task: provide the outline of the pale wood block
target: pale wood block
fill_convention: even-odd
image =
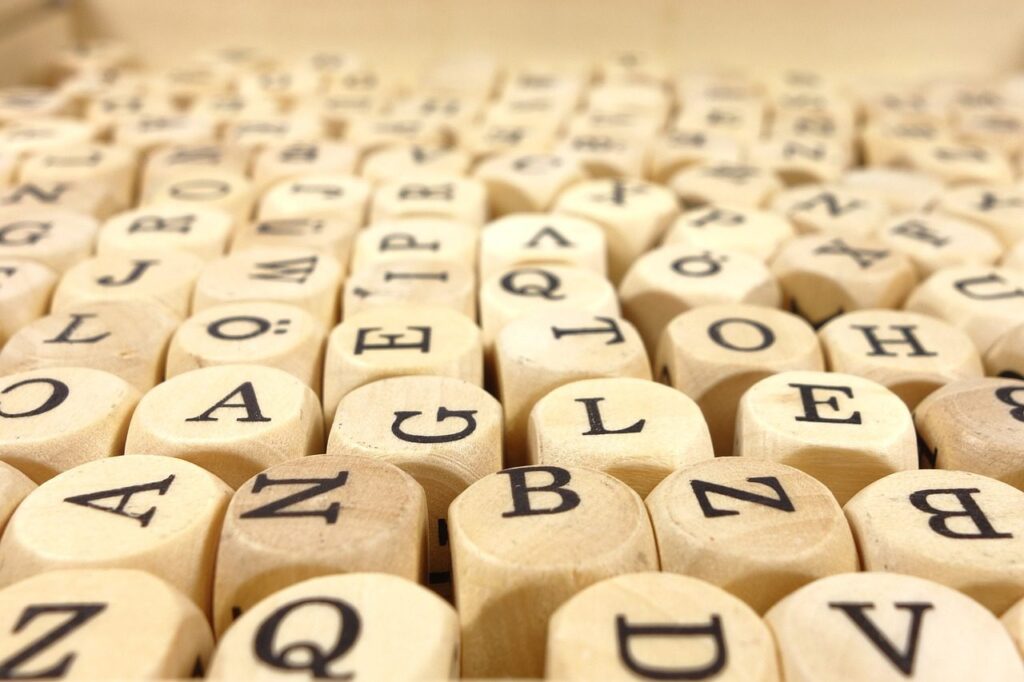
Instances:
[[[848,154],[852,152],[855,135],[854,121],[847,110],[842,113],[830,111],[807,111],[782,109],[774,112],[771,128],[773,137],[786,137],[807,142],[814,141],[832,142]]]
[[[581,165],[587,175],[596,178],[642,178],[648,166],[649,145],[647,140],[630,135],[581,132],[583,133],[570,133],[555,151],[571,158]]]
[[[353,251],[355,238],[359,231],[358,226],[347,221],[327,218],[314,218],[297,217],[253,221],[237,230],[232,240],[231,253],[251,249],[301,248],[316,250],[335,258],[344,271],[347,269]]]
[[[141,155],[163,146],[180,145],[211,144],[216,140],[218,131],[214,120],[203,116],[192,114],[173,113],[167,114],[143,114],[121,117],[114,128],[112,136],[114,144],[135,150]]]
[[[874,120],[868,123],[860,133],[860,143],[866,165],[873,166],[907,166],[911,164],[915,153],[927,152],[928,147],[937,144],[956,144],[952,129],[946,121],[940,119],[924,118],[914,116]]]
[[[733,101],[710,99],[691,99],[686,101],[682,112],[675,117],[671,127],[678,129],[704,130],[717,135],[726,136],[745,146],[757,141],[764,134],[767,112],[764,102],[758,99],[742,99]]]
[[[357,233],[350,269],[353,273],[378,264],[412,259],[436,262],[460,262],[472,266],[476,264],[478,242],[480,231],[474,227],[454,220],[434,218],[407,218],[373,223]]]
[[[913,290],[904,307],[908,310],[937,317],[968,333],[982,355],[1002,334],[1024,321],[1024,273],[1006,268],[980,265],[965,265],[944,268],[936,272]]]
[[[596,70],[599,80],[604,84],[594,90],[609,90],[618,89],[634,93],[649,92],[648,98],[653,99],[662,89],[664,81],[668,78],[668,67],[654,51],[650,50],[627,49],[614,51],[597,63]]]
[[[986,375],[1018,379],[1024,379],[1024,336],[1024,322],[1010,329],[997,338],[985,353],[983,359]]]
[[[372,186],[366,180],[348,175],[304,175],[280,181],[269,188],[263,195],[259,203],[258,214],[260,220],[270,220],[290,218],[319,218],[343,222],[354,227],[361,227],[365,222]]]
[[[311,678],[404,679],[457,679],[459,664],[459,621],[452,606],[420,586],[398,577],[375,572],[315,577],[275,593],[252,607],[220,640],[209,673],[209,679],[231,680],[244,679],[293,679],[298,671]],[[298,649],[309,653],[301,659],[292,655]]]
[[[527,461],[528,419],[533,407],[541,398],[560,386],[583,379],[621,376],[651,379],[650,365],[641,337],[631,324],[618,317],[587,314],[581,311],[564,310],[555,312],[536,313],[512,321],[500,333],[495,344],[495,361],[499,397],[504,408],[506,464],[517,467]]]
[[[97,129],[87,121],[66,117],[38,117],[33,116],[11,123],[0,130],[0,148],[20,159],[35,153],[42,153],[87,145],[93,141],[97,133]]]
[[[585,589],[560,607],[551,619],[547,644],[546,678],[562,680],[709,679],[776,682],[780,679],[773,638],[765,623],[744,603],[715,586],[693,578],[654,572],[628,574],[607,579]]]
[[[138,115],[156,118],[172,117],[180,113],[173,100],[161,92],[148,92],[144,89],[135,87],[110,89],[105,85],[101,85],[92,96],[88,98],[84,106],[83,118],[95,127],[99,136],[106,139],[112,136],[120,123],[126,120],[134,120]]]
[[[440,93],[453,96],[475,96],[488,99],[494,92],[502,74],[502,68],[494,56],[482,52],[474,53],[470,52],[456,56],[445,56],[428,65],[421,75],[421,82],[426,91]]]
[[[295,179],[302,176],[319,176],[354,175],[357,163],[357,152],[352,146],[339,142],[319,140],[308,140],[283,143],[264,146],[255,158],[252,171],[253,182],[257,191],[261,193],[271,186],[288,179]]]
[[[278,102],[271,98],[251,95],[247,96],[230,92],[217,92],[194,99],[188,113],[192,117],[212,122],[216,136],[220,136],[232,122],[245,118],[253,119],[278,117],[283,113]]]
[[[559,133],[558,124],[549,120],[526,123],[510,123],[488,119],[463,131],[459,141],[461,148],[469,152],[474,161],[481,163],[495,156],[507,154],[538,155],[551,153]]]
[[[134,203],[137,157],[131,150],[105,145],[93,145],[61,148],[38,153],[26,159],[19,169],[20,182],[44,186],[51,183],[98,184],[104,187],[117,208],[126,209]]]
[[[1002,481],[1024,490],[1024,472],[1019,455],[1019,439],[1024,427],[1018,405],[1022,396],[1020,381],[1010,379],[981,378],[957,381],[940,388],[920,403],[915,411],[915,422],[923,450],[923,456],[933,461],[936,468],[972,472]]]
[[[548,97],[566,100],[574,107],[580,103],[586,84],[587,78],[582,72],[567,68],[555,68],[548,64],[526,64],[510,70],[506,75],[499,101],[520,97]]]
[[[221,209],[231,215],[236,227],[245,224],[251,217],[256,197],[252,183],[244,176],[230,171],[197,169],[174,174],[165,180],[154,185],[151,191],[147,192],[140,203],[146,206],[171,206],[185,210],[191,210],[198,207]]]
[[[770,376],[754,384],[740,399],[736,425],[735,455],[787,464],[813,476],[826,485],[841,504],[872,482],[890,473],[917,468],[917,453],[913,420],[907,407],[899,397],[881,385],[862,377],[834,372],[789,371]]]
[[[844,314],[826,324],[818,333],[830,370],[865,377],[883,385],[901,398],[912,410],[930,393],[950,382],[984,376],[979,353],[967,333],[934,317],[907,311],[885,310],[864,310]]]
[[[496,156],[481,163],[474,171],[474,176],[485,184],[490,203],[491,214],[495,216],[503,216],[514,213],[550,211],[558,196],[569,187],[586,179],[587,175],[582,164],[574,155],[561,153],[539,154],[508,153]]]
[[[577,381],[558,387],[539,400],[530,412],[528,427],[528,464],[564,467],[586,467],[602,471],[619,479],[643,497],[673,471],[714,456],[710,435],[700,410],[695,402],[679,391],[647,380],[625,377],[615,377]]]
[[[388,94],[395,90],[397,84],[368,64],[355,64],[341,70],[337,73],[333,74],[328,82],[326,91],[331,94]]]
[[[167,353],[166,376],[170,378],[203,367],[236,364],[251,364],[277,368],[288,372],[319,393],[322,377],[323,352],[326,332],[322,324],[307,311],[294,305],[263,301],[255,301],[217,305],[198,312],[180,325],[171,340]]]
[[[958,117],[954,125],[957,136],[967,143],[998,150],[1011,158],[1018,158],[1022,150],[1021,138],[1024,133],[1024,111],[1000,110],[998,111],[985,111],[969,112]]]
[[[767,206],[773,197],[784,188],[775,172],[766,166],[716,161],[696,165],[680,170],[669,179],[668,185],[676,194],[684,206],[692,207],[707,205],[730,205],[753,208]]]
[[[0,88],[0,124],[9,125],[42,117],[64,119],[70,104],[65,93],[58,89],[27,85],[15,86]]]
[[[54,292],[50,312],[57,313],[74,310],[94,303],[115,302],[136,302],[165,307],[181,318],[187,317],[190,311],[195,283],[204,267],[204,261],[195,254],[173,251],[137,251],[129,255],[116,253],[92,257],[73,266],[63,274]]]
[[[23,499],[35,489],[36,485],[32,480],[19,470],[8,464],[0,461],[0,534],[4,529],[8,520]]]
[[[588,219],[600,225],[604,231],[608,248],[608,265],[609,277],[613,283],[619,282],[635,259],[657,243],[679,212],[678,203],[673,192],[663,186],[636,180],[605,179],[580,182],[562,192],[555,205],[555,212]]]
[[[371,223],[411,218],[437,218],[458,221],[474,227],[482,227],[488,216],[488,199],[486,187],[482,181],[474,178],[458,178],[433,177],[421,179],[401,180],[383,183],[373,192],[370,216]]]
[[[21,182],[5,189],[0,189],[0,208],[9,207],[21,211],[36,209],[51,209],[71,211],[95,217],[103,220],[119,209],[105,183],[89,180],[73,181],[63,181]]]
[[[976,145],[961,143],[944,143],[940,142],[913,148],[907,154],[907,161],[910,167],[932,175],[951,186],[984,183],[1007,183],[1013,180],[1013,172],[1006,156],[1000,151]]]
[[[356,53],[331,47],[311,49],[295,58],[292,63],[294,68],[298,70],[304,70],[317,76],[325,85],[332,78],[359,69],[367,67],[364,58]]]
[[[344,320],[367,309],[398,305],[412,305],[421,304],[446,307],[456,310],[472,320],[477,319],[477,293],[475,272],[472,266],[463,262],[410,259],[383,262],[370,265],[361,269],[346,280],[343,292],[341,315]]]
[[[135,56],[126,44],[110,40],[92,40],[87,43],[74,45],[61,49],[53,59],[52,66],[58,70],[58,74],[62,75],[70,73],[91,72],[119,69],[130,66],[135,61]]]
[[[208,63],[185,62],[187,63],[174,65],[156,74],[152,82],[152,87],[159,92],[165,93],[177,103],[190,106],[200,99],[228,91],[232,86],[233,80],[232,73]]]
[[[705,580],[742,600],[761,615],[786,595],[822,577],[859,570],[857,547],[844,513],[828,488],[814,478],[794,468],[773,462],[734,457],[722,457],[692,465],[670,475],[645,499],[657,540],[662,570]]]
[[[604,108],[591,106],[573,116],[568,125],[567,132],[570,137],[595,137],[607,136],[617,139],[631,139],[649,141],[664,130],[665,124],[665,116],[658,112],[632,111],[619,103],[608,108]]]
[[[843,313],[863,309],[900,307],[917,283],[917,272],[911,260],[905,255],[885,246],[881,241],[871,238],[813,235],[796,238],[784,245],[772,261],[771,269],[783,292],[783,307],[805,318],[816,328]]]
[[[640,497],[625,484],[604,473],[583,468],[533,466],[515,468],[492,474],[474,483],[454,501],[449,512],[455,584],[463,644],[462,674],[467,677],[535,677],[543,674],[548,620],[560,606],[587,586],[619,574],[658,569],[658,560],[653,533]]]
[[[741,396],[753,385],[765,377],[781,372],[798,370],[821,371],[825,369],[821,348],[812,328],[799,317],[771,307],[734,303],[700,305],[673,318],[665,328],[653,354],[655,371],[659,381],[677,389],[696,401],[706,420],[717,456],[732,455],[737,411]]]
[[[159,186],[179,175],[189,175],[195,172],[220,171],[234,173],[240,176],[245,176],[248,170],[251,154],[246,150],[211,142],[207,143],[169,145],[155,149],[147,154],[142,174],[141,196],[148,196]]]
[[[783,184],[790,187],[803,185],[835,182],[850,164],[850,153],[840,144],[823,140],[813,140],[788,136],[775,135],[769,139],[752,145],[748,155],[750,162],[774,171]]]
[[[237,43],[206,50],[194,56],[192,61],[196,64],[207,65],[230,74],[235,81],[243,73],[265,71],[274,68],[277,59],[265,49],[251,45],[237,44]]]
[[[488,97],[487,93],[470,91],[456,92],[431,88],[427,83],[421,83],[421,89],[407,95],[398,97],[392,104],[389,110],[390,115],[402,118],[418,119],[440,126],[452,140],[457,140],[461,130],[479,121],[483,112],[485,101]]]
[[[448,510],[453,500],[474,482],[502,468],[502,412],[500,403],[478,386],[459,379],[440,376],[409,376],[382,379],[357,388],[340,400],[330,431],[326,452],[336,455],[357,455],[391,463],[401,468],[414,478],[427,493],[427,586],[448,599],[452,598],[452,581]]]
[[[589,220],[566,215],[541,213],[516,213],[502,217],[487,224],[480,235],[479,270],[483,279],[491,277],[498,272],[518,266],[549,264],[567,265],[588,269],[603,277],[606,273],[606,237],[600,226]]]
[[[323,394],[323,414],[327,422],[331,421],[341,399],[359,386],[388,377],[408,375],[434,375],[458,378],[479,386],[483,384],[483,349],[480,330],[470,318],[450,308],[418,304],[387,306],[369,309],[348,317],[329,333],[326,349]]]
[[[487,108],[483,119],[486,124],[508,126],[521,125],[534,128],[542,127],[553,131],[562,130],[579,106],[579,93],[554,91],[547,93],[541,90],[533,92],[520,89],[512,91],[507,91]]]
[[[566,265],[529,264],[498,271],[482,282],[479,291],[479,304],[482,335],[485,352],[490,356],[499,333],[512,321],[528,314],[570,310],[604,316],[619,316],[620,310],[615,288],[602,276],[589,269]]]
[[[354,92],[343,92],[328,93],[307,101],[304,106],[317,113],[324,124],[326,135],[330,138],[344,138],[350,124],[356,120],[371,120],[381,117],[390,103],[390,97],[383,93],[352,91]]]
[[[910,258],[917,270],[920,277],[924,278],[945,267],[974,264],[993,265],[1003,253],[1002,243],[993,235],[978,224],[939,213],[913,212],[894,216],[883,224],[877,235],[880,242]]]
[[[192,310],[199,312],[215,305],[252,301],[269,301],[293,304],[307,311],[326,327],[332,325],[337,317],[338,299],[344,270],[333,257],[313,249],[283,248],[254,248],[236,252],[207,264],[196,283]]]
[[[125,453],[159,453],[191,462],[206,469],[235,489],[256,473],[276,464],[322,451],[323,435],[317,396],[310,387],[287,371],[259,365],[228,364],[206,367],[174,376],[147,392],[139,403],[129,426],[125,444]]]
[[[599,110],[646,114],[663,121],[665,120],[672,106],[672,100],[667,90],[659,83],[628,82],[612,80],[591,88],[586,94],[587,108],[591,110]]]
[[[767,262],[784,242],[794,237],[796,233],[792,224],[788,219],[773,212],[749,208],[721,206],[709,206],[686,211],[676,219],[663,239],[663,245],[681,244],[692,248],[713,251],[734,251],[748,254]]]
[[[368,457],[313,455],[274,466],[246,481],[235,493],[227,509],[219,543],[214,582],[213,624],[220,635],[237,619],[269,595],[310,578],[331,574],[370,572],[395,575],[419,583],[424,573],[424,535],[427,503],[424,491],[413,478],[394,465]]]
[[[682,244],[672,244],[649,251],[634,262],[620,284],[619,291],[624,316],[634,324],[644,341],[648,352],[653,354],[663,331],[672,319],[681,313],[700,306],[716,303],[747,303],[777,308],[781,300],[779,284],[766,265],[756,257],[741,252],[721,251],[715,252]]]
[[[295,69],[278,68],[270,70],[264,70],[242,74],[237,81],[237,90],[242,96],[263,97],[273,99],[285,110],[301,99],[311,96],[320,90],[323,81],[316,74],[304,69]]]
[[[139,455],[105,458],[78,466],[49,480],[28,495],[12,516],[0,543],[5,560],[0,568],[0,585],[6,586],[45,571],[76,568],[123,568],[140,569],[165,580],[196,604],[207,615],[210,610],[217,537],[231,491],[225,483],[196,465],[171,457]]]
[[[741,72],[733,70],[713,69],[711,70],[689,70],[682,72],[674,82],[677,97],[684,108],[692,101],[712,101],[729,102],[762,101],[765,95],[763,84],[750,78]]]
[[[154,679],[187,678],[203,671],[214,649],[213,635],[202,611],[179,591],[163,580],[139,570],[83,568],[53,571],[28,578],[0,592],[0,628],[12,634],[0,645],[0,668],[8,678],[117,679]]]
[[[1024,501],[1024,493],[1009,485],[974,473],[935,469],[895,473],[875,482],[856,495],[843,507],[859,546],[862,565],[869,571],[887,571],[926,578],[963,592],[999,616],[1024,596],[1024,529],[1016,512]]]
[[[21,328],[46,314],[52,292],[58,280],[58,275],[42,263],[18,258],[5,258],[0,258],[0,347]]]
[[[997,679],[1009,682],[1024,679],[1017,649],[997,619],[979,604],[955,590],[921,578],[888,573],[868,572],[831,576],[804,587],[777,604],[765,617],[777,643],[782,671],[787,682],[838,682],[847,680],[902,681],[909,679],[942,682],[965,679]]]
[[[945,190],[944,185],[934,178],[926,174],[909,170],[890,168],[860,168],[847,171],[840,179],[839,186],[879,199],[896,212],[925,210]]]
[[[97,252],[100,256],[131,256],[141,253],[179,251],[191,254],[204,260],[213,260],[223,255],[234,226],[233,217],[223,209],[202,206],[184,207],[161,205],[149,205],[136,209],[117,214],[106,220],[100,229],[96,240]]]
[[[4,150],[0,149],[0,187],[9,185],[14,183],[21,161],[17,156]]]
[[[1024,239],[1011,247],[1004,252],[999,260],[1000,265],[1006,268],[1016,270],[1024,270]]]
[[[1004,613],[1000,620],[1013,641],[1019,653],[1024,657],[1024,605],[1024,600],[1022,600]]]
[[[363,155],[385,147],[404,145],[449,146],[453,141],[450,132],[441,122],[418,117],[403,117],[387,114],[354,117],[350,119],[344,133],[344,141],[356,146]]]
[[[937,206],[939,210],[965,220],[974,222],[989,230],[1002,241],[1006,247],[1011,247],[1024,239],[1024,187],[1003,184],[992,185],[969,186],[951,189],[940,197]]]
[[[876,234],[890,213],[888,205],[881,199],[868,193],[833,185],[793,188],[777,195],[771,203],[772,210],[786,217],[801,234],[825,233],[843,237],[870,237]]]
[[[699,127],[687,128],[676,127],[657,137],[650,149],[648,175],[654,182],[665,183],[678,172],[686,168],[700,164],[719,163],[738,164],[743,156],[743,150],[740,143],[734,138],[726,134],[705,130]]]
[[[236,149],[250,150],[255,154],[267,147],[292,142],[321,139],[325,134],[324,125],[320,117],[310,112],[299,111],[295,113],[269,116],[244,116],[233,119],[225,125],[221,136],[225,145]]]
[[[107,371],[120,377],[140,391],[147,391],[163,379],[164,355],[170,338],[181,319],[167,308],[146,302],[101,302],[81,305],[37,319],[14,334],[0,352],[0,375],[36,369],[63,367],[84,367]]]

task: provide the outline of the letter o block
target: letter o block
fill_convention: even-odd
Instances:
[[[774,641],[765,623],[744,603],[715,586],[693,578],[663,573],[635,573],[609,578],[585,589],[561,606],[551,619],[547,648],[546,678],[562,680],[709,679],[760,682],[779,682]]]
[[[221,637],[207,679],[224,680],[255,679],[293,679],[298,671],[311,679],[375,679],[384,680],[451,679],[458,676],[459,660],[458,620],[453,608],[435,595],[408,580],[385,574],[362,573],[316,577],[276,592],[250,609]]]
[[[449,515],[455,577],[455,593],[462,628],[463,654],[462,674],[467,677],[537,677],[543,674],[548,620],[560,605],[587,586],[622,573],[656,570],[658,566],[654,537],[641,499],[628,486],[599,471],[532,465],[491,474],[472,485],[453,502]]]
[[[890,473],[917,468],[917,452],[913,421],[909,411],[900,398],[875,382],[851,375],[820,372],[784,372],[761,380],[748,390],[741,400],[737,418],[735,454],[789,465],[810,474],[826,485],[842,505],[868,484]]]

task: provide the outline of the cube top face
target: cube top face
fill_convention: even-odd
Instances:
[[[562,263],[587,267],[604,276],[606,268],[606,239],[600,227],[591,221],[573,216],[541,213],[513,213],[491,222],[482,230],[480,248],[480,273],[486,278],[503,268],[518,264]]]
[[[303,668],[312,677],[350,676],[374,679],[437,679],[457,676],[459,657],[459,635],[455,609],[427,590],[401,578],[380,574],[361,573],[313,578],[273,594],[250,609],[223,635],[209,672],[211,679],[290,679]],[[287,655],[300,645],[310,656],[300,660]]]
[[[62,208],[9,206],[0,208],[0,258],[21,258],[39,262],[58,272],[62,272],[78,261],[89,256],[98,227],[98,223],[95,218],[83,213]]]
[[[773,210],[786,216],[800,233],[823,233],[828,235],[866,238],[874,235],[890,212],[885,202],[869,193],[839,186],[793,188],[776,196],[772,204]]]
[[[893,573],[866,572],[836,575],[813,582],[781,601],[767,613],[766,620],[777,640],[784,679],[802,682],[858,679],[887,680],[926,679],[930,680],[983,679],[1018,680],[1024,678],[1016,648],[997,619],[983,607],[961,593],[925,579]]]
[[[770,631],[756,613],[738,599],[715,586],[693,578],[664,573],[633,573],[610,578],[586,588],[560,607],[551,620],[549,630],[546,675],[555,679],[614,679],[629,680],[651,677],[742,679],[771,682],[779,679],[774,645]]]
[[[913,262],[919,274],[923,278],[945,267],[974,263],[983,264],[994,264],[1003,253],[1003,244],[982,226],[964,219],[947,216],[939,213],[913,212],[899,214],[885,221],[878,233],[878,238],[888,246],[908,256]]]
[[[714,250],[741,251],[766,261],[770,258],[784,241],[794,236],[795,232],[791,223],[785,218],[769,211],[723,205],[714,205],[684,212],[674,222],[664,240],[665,244],[682,243],[692,247]]]
[[[115,215],[105,222],[98,235],[97,249],[100,254],[113,253],[132,253],[136,251],[159,251],[173,248],[191,252],[205,259],[213,259],[223,255],[232,229],[232,218],[227,212],[219,208],[198,206],[187,208],[168,206],[147,206]]]
[[[1024,191],[1019,185],[1001,184],[983,184],[979,185],[952,188],[941,196],[938,206],[943,212],[981,224],[991,231],[1008,247],[1018,242],[1024,235],[1024,195]]]
[[[450,219],[417,217],[387,220],[370,224],[357,235],[351,270],[355,272],[371,263],[415,258],[425,260],[454,260],[472,264],[476,262],[478,230],[472,226]]]
[[[346,280],[342,312],[343,317],[348,317],[364,310],[375,307],[420,303],[450,307],[475,320],[477,287],[474,267],[460,261],[409,259],[386,261],[366,265]]]

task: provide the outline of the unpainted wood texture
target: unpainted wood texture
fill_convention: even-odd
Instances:
[[[736,251],[749,254],[767,262],[784,242],[795,235],[795,231],[788,219],[769,211],[715,205],[686,211],[675,220],[663,240],[664,245],[683,244],[692,248],[713,251]]]
[[[206,260],[216,259],[223,255],[232,231],[232,220],[230,215],[221,209],[197,206],[188,208],[148,205],[114,215],[104,222],[98,233],[96,247],[100,255],[114,254],[131,255],[137,252],[176,250],[186,251]]]
[[[457,221],[473,227],[481,227],[488,219],[487,191],[483,182],[477,179],[455,177],[432,176],[406,180],[402,179],[381,183],[373,193],[370,215],[371,223],[413,218],[437,218]]]
[[[58,275],[42,263],[20,258],[0,257],[0,347],[21,328],[42,316],[47,312],[52,292],[58,280]]]
[[[453,220],[430,218],[407,218],[370,224],[357,234],[350,271],[356,272],[372,264],[401,260],[414,259],[428,261],[456,261],[475,266],[477,259],[477,246],[479,230]]]
[[[347,318],[368,309],[399,305],[414,305],[419,304],[448,307],[461,313],[471,320],[477,319],[477,291],[475,269],[463,262],[434,260],[408,259],[381,262],[368,264],[345,280],[342,304],[342,317]]]
[[[488,191],[488,199],[492,214],[496,216],[527,212],[541,212],[550,210],[558,197],[568,187],[587,178],[582,166],[577,160],[566,154],[548,153],[527,154],[510,152],[497,155],[480,163],[473,171],[473,176],[483,181]]]
[[[95,219],[83,213],[57,208],[0,206],[0,257],[32,260],[43,264],[59,274],[90,255],[99,225]]]
[[[506,215],[487,224],[480,235],[479,267],[482,279],[486,279],[498,272],[516,266],[539,265],[569,265],[589,269],[602,276],[606,275],[606,240],[600,226],[586,219],[557,214],[524,212]]]

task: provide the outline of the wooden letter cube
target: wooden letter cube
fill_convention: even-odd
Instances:
[[[58,279],[56,274],[49,268],[41,263],[17,258],[0,257],[0,348],[19,329],[46,314],[53,289]]]

